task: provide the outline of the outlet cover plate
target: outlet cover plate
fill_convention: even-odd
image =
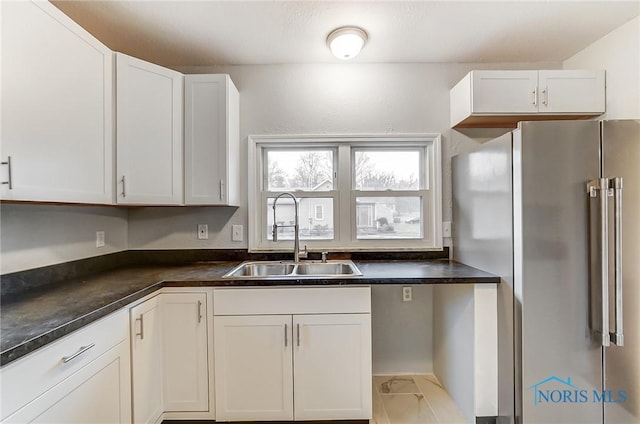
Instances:
[[[198,224],[197,227],[197,238],[201,240],[205,240],[208,239],[208,225],[206,224]]]
[[[96,246],[97,248],[104,247],[105,245],[105,231],[96,231]]]
[[[238,242],[243,241],[243,225],[232,225],[232,241],[236,241]]]

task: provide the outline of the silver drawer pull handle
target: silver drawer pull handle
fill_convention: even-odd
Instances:
[[[144,338],[144,330],[143,315],[139,315],[141,316],[135,320],[140,322],[140,332],[136,332],[135,334],[136,336],[140,336],[140,339],[143,340]]]
[[[200,301],[198,301],[198,305],[197,309],[198,315],[198,323],[200,323],[201,322],[203,317],[202,312],[202,302]]]
[[[12,179],[12,177],[11,156],[7,156],[7,161],[4,161],[0,162],[0,165],[7,165],[8,169],[8,177],[7,181],[2,181],[0,184],[4,185],[8,185],[8,188],[11,190],[13,188]]]
[[[288,326],[285,322],[284,327],[284,346],[287,347],[288,343]]]
[[[80,347],[80,348],[77,352],[72,355],[63,357],[62,360],[63,363],[67,363],[86,352],[95,346],[95,343],[91,343],[90,345]]]

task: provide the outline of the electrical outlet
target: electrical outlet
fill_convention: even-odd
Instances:
[[[104,247],[105,245],[105,231],[96,231],[96,246],[97,248]]]
[[[209,239],[208,238],[208,225],[206,224],[198,224],[197,227],[197,238],[201,240]]]
[[[444,221],[443,224],[443,237],[452,237],[452,225],[451,221]]]
[[[232,241],[243,241],[243,225],[232,225]]]
[[[408,302],[412,301],[412,287],[408,286],[404,287],[402,287],[402,298],[403,302]]]

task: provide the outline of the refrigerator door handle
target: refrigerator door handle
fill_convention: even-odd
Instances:
[[[610,333],[610,341],[618,346],[624,346],[623,325],[623,310],[622,251],[622,196],[623,182],[621,177],[610,178],[609,188],[613,191],[614,201],[614,290],[615,301],[614,304],[615,326],[615,331]]]
[[[599,234],[597,238],[600,242],[598,254],[600,263],[599,275],[600,291],[601,298],[599,307],[600,316],[592,317],[599,328],[592,328],[592,329],[602,346],[606,347],[610,346],[609,317],[609,257],[608,240],[609,236],[608,221],[608,208],[609,178],[601,178],[587,183],[587,191],[590,197],[594,198],[599,197],[599,201],[600,217],[598,230]]]

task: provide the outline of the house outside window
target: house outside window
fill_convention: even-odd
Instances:
[[[272,241],[272,229],[274,222],[283,227],[295,223],[295,206],[290,196],[278,199],[274,218],[273,201],[281,192],[292,192],[298,200],[300,241],[310,249],[337,250],[437,250],[442,249],[440,139],[438,133],[396,136],[383,135],[365,136],[249,136],[249,211],[264,211],[249,215],[249,246],[251,251],[289,250],[290,246],[285,242],[294,238],[293,227],[278,228],[278,242]]]

